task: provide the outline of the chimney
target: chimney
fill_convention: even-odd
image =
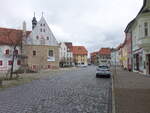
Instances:
[[[27,22],[23,21],[23,36],[26,36],[26,23]]]

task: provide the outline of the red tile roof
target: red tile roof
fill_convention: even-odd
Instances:
[[[96,52],[91,53],[91,56],[96,56],[99,52],[98,51]]]
[[[103,55],[107,55],[111,54],[111,49],[109,48],[101,48],[99,52],[99,54]]]
[[[76,55],[87,55],[88,53],[88,52],[84,46],[73,46],[73,54]]]
[[[5,28],[0,28],[0,45],[13,45],[20,44],[22,37],[22,30],[13,29]],[[32,31],[27,31],[27,35],[30,35],[28,34]]]

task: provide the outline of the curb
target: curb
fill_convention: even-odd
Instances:
[[[115,98],[115,94],[114,85],[114,76],[113,74],[112,81],[112,113],[116,113]]]

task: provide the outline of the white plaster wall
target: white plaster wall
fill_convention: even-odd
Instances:
[[[65,43],[62,42],[60,45],[60,59],[65,58],[67,58],[67,45],[66,47]]]
[[[0,73],[3,72],[5,72],[11,68],[11,65],[8,65],[8,61],[11,60],[12,60],[12,56],[13,48],[12,46],[11,46],[4,45],[0,46],[0,60],[4,61],[3,62],[3,64],[4,65],[0,66]],[[17,60],[20,60],[17,58],[15,58],[14,63],[14,70],[17,70],[20,66],[17,65]],[[10,52],[9,55],[5,55],[5,50],[7,50],[8,48]],[[18,54],[20,54],[20,47],[15,48],[18,50]]]
[[[47,23],[45,19],[43,18],[45,17],[41,17],[40,21],[39,21],[28,37],[27,40],[27,44],[36,45],[45,45],[54,46],[58,46],[58,43],[52,32]],[[39,39],[35,38],[38,36],[39,36]],[[49,37],[49,40],[47,40],[47,37]],[[42,28],[42,33],[41,31]],[[42,27],[41,25],[42,23]],[[45,27],[44,25],[45,23]],[[44,31],[45,29],[45,33]],[[44,43],[41,43],[42,42]]]

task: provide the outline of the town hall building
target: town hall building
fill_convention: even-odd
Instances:
[[[24,42],[24,50],[27,57],[26,61],[28,68],[37,71],[43,69],[51,69],[58,68],[59,66],[59,45],[56,39],[48,25],[45,19],[42,14],[42,16],[39,22],[38,23],[34,15],[32,22],[32,29],[31,33],[27,36],[25,41]]]

